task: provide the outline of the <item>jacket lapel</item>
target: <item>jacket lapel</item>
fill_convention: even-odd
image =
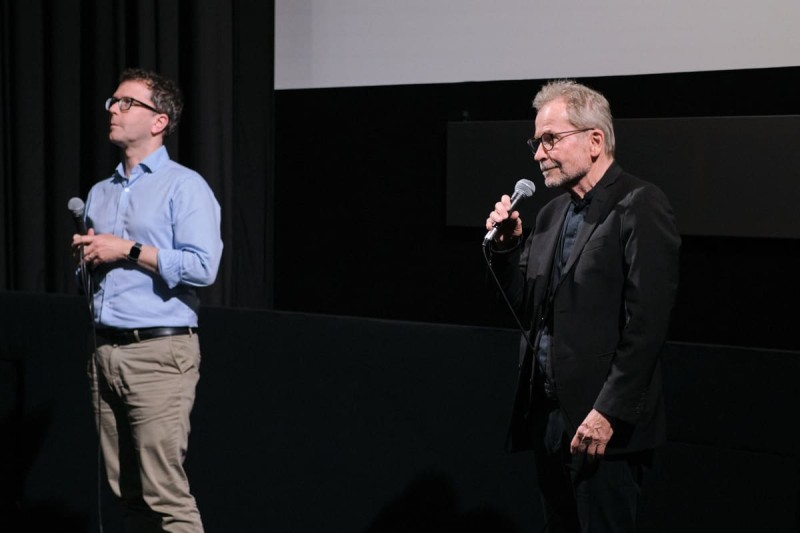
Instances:
[[[597,189],[587,209],[586,219],[582,222],[578,229],[575,242],[571,251],[570,256],[564,268],[560,282],[566,278],[566,274],[571,270],[582,252],[586,244],[600,222],[606,218],[609,210],[612,206],[611,197],[611,188],[621,173],[622,169],[615,161],[597,184]]]
[[[560,236],[563,229],[563,222],[565,218],[567,210],[571,204],[569,194],[564,194],[559,198],[560,204],[553,210],[554,216],[550,222],[550,227],[543,236],[542,250],[549,250],[542,256],[548,258],[540,264],[539,269],[538,276],[548,276],[544,279],[548,279],[552,270],[556,252],[556,247],[560,241]]]

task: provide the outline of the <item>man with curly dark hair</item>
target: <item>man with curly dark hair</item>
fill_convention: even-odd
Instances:
[[[171,160],[163,141],[177,127],[183,106],[180,90],[171,80],[147,70],[129,69],[121,74],[119,86],[104,105],[109,115],[109,140],[122,150],[122,160],[111,177],[97,183],[89,193],[85,213],[88,235],[74,235],[72,245],[82,249],[83,261],[91,270],[93,311],[97,345],[88,365],[103,455],[110,486],[123,505],[127,532],[203,532],[202,521],[183,466],[190,428],[189,418],[199,377],[198,305],[197,287],[211,285],[216,278],[223,246],[220,235],[220,207],[206,181],[197,173]]]

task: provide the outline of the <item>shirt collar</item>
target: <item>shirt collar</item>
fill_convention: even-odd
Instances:
[[[165,164],[169,161],[169,156],[166,147],[163,145],[150,154],[131,170],[130,181],[145,173],[153,173],[159,170]],[[115,180],[126,180],[124,166],[121,161],[117,166],[115,172]]]
[[[584,209],[591,203],[592,199],[595,194],[596,187],[594,187],[585,194],[583,198],[580,198],[576,195],[570,191],[571,201],[573,207],[575,212],[577,213]]]

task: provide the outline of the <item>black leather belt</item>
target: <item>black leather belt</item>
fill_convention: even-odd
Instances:
[[[194,334],[198,332],[198,327],[149,327],[147,328],[129,329],[107,328],[97,328],[96,333],[98,338],[102,344],[114,344],[121,345],[135,343],[150,339],[169,336]]]

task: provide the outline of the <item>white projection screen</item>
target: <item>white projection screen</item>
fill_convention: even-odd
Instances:
[[[442,83],[649,74],[797,66],[800,59],[800,0],[607,0],[603,2],[587,0],[275,0],[275,89],[284,89]]]

